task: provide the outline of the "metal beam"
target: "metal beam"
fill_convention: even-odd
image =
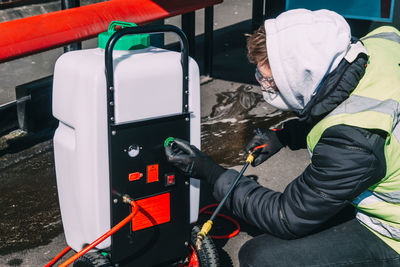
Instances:
[[[205,10],[205,20],[204,47],[204,75],[208,76],[212,76],[213,54],[213,32],[214,14],[214,10],[212,5],[211,7],[207,7]]]
[[[79,7],[80,5],[80,0],[61,0],[61,9],[64,10],[72,8]],[[64,52],[67,52],[77,50],[81,50],[82,48],[82,44],[81,42],[77,42],[64,47]]]
[[[195,13],[194,11],[189,13],[182,15],[182,29],[186,36],[188,40],[189,44],[189,55],[192,57],[196,56],[195,55]]]
[[[252,7],[252,31],[256,30],[262,24],[264,20],[264,0],[253,0]]]

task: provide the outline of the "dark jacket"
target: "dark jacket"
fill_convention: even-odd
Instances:
[[[350,203],[354,198],[384,177],[386,172],[386,166],[384,154],[384,145],[386,136],[382,132],[369,130],[343,125],[338,125],[327,129],[314,149],[311,162],[301,175],[291,182],[282,193],[271,190],[260,185],[255,181],[247,177],[242,177],[226,204],[236,215],[257,226],[262,230],[281,238],[290,239],[296,238],[309,234],[318,229]],[[306,135],[314,125],[347,98],[357,85],[364,74],[367,59],[361,55],[351,64],[343,60],[333,72],[327,76],[318,92],[303,110],[294,111],[300,118],[285,123],[283,130],[277,134],[282,143],[292,149],[306,148]],[[224,172],[217,180],[214,185],[214,195],[217,200],[222,199],[239,173],[231,169]]]

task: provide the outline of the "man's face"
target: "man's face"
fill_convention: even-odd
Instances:
[[[272,77],[272,73],[268,62],[262,63],[258,62],[257,67],[259,71],[264,78],[267,78]]]
[[[255,76],[258,82],[259,82],[261,86],[263,91],[273,93],[274,91],[278,91],[278,89],[272,76],[272,72],[268,62],[260,63],[260,61],[257,65],[257,67]]]
[[[260,61],[257,65],[255,76],[258,82],[260,83],[263,96],[266,102],[280,110],[286,111],[291,110],[287,104],[282,98],[274,80],[272,76],[272,72],[270,67],[268,63],[260,63]]]

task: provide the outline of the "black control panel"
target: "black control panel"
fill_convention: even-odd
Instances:
[[[179,115],[115,126],[115,133],[111,136],[110,155],[111,216],[111,222],[113,227],[130,214],[130,206],[117,200],[116,194],[129,194],[140,206],[138,214],[133,218],[133,222],[125,226],[112,236],[111,256],[113,264],[117,263],[121,266],[151,266],[174,260],[182,259],[188,255],[188,243],[190,239],[190,218],[189,179],[183,176],[174,166],[167,162],[164,150],[164,141],[171,136],[183,139],[190,140],[190,114],[181,114]]]

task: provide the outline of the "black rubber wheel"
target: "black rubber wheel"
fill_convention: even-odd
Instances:
[[[197,256],[199,264],[200,267],[220,267],[220,263],[219,254],[217,249],[212,239],[209,235],[203,240],[202,245],[202,249],[198,252],[195,245],[198,232],[200,232],[201,228],[197,225],[193,227],[191,235],[191,244]]]
[[[103,255],[99,252],[95,252],[89,252],[85,254],[79,258],[74,262],[73,267],[112,267],[111,261],[110,261],[108,257]]]

